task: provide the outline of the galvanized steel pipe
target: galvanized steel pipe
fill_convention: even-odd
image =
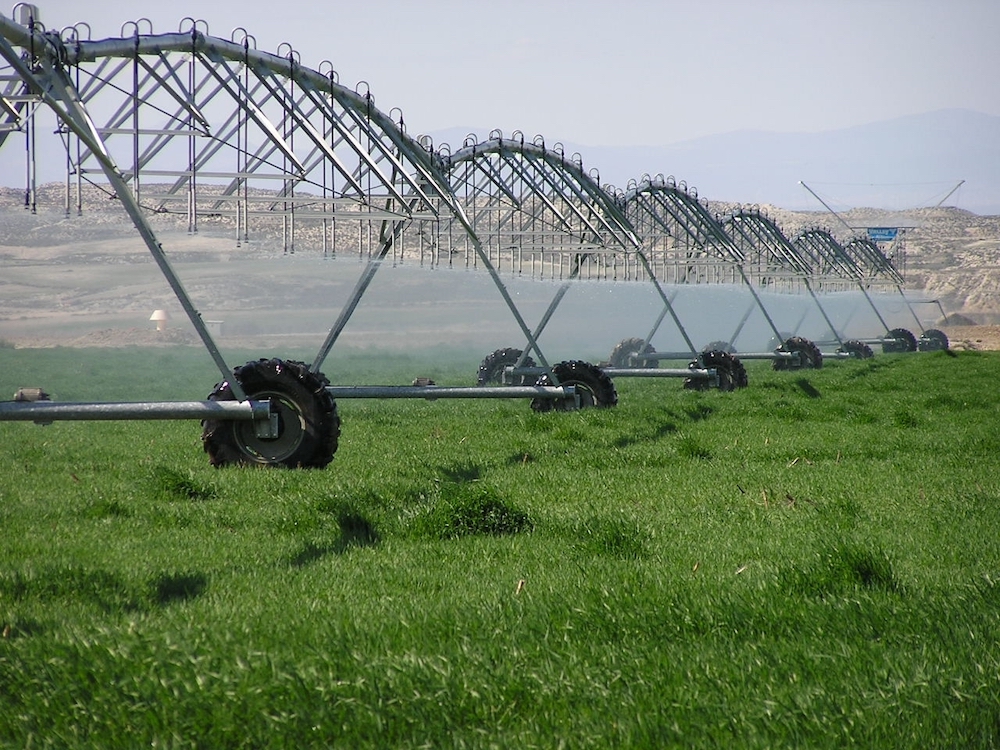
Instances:
[[[463,398],[481,399],[496,398],[535,398],[566,399],[573,398],[575,394],[575,386],[510,386],[488,387],[459,386],[455,387],[443,386],[328,386],[326,390],[336,399],[367,398],[424,398],[430,400],[446,398],[456,399]]]
[[[264,420],[270,417],[270,401],[262,401],[119,402],[93,403],[37,401],[33,402],[0,402],[0,421],[33,421],[42,423],[71,420],[181,420],[185,419],[202,420]]]

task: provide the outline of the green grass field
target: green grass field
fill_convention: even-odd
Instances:
[[[535,414],[524,401],[340,401],[343,432],[335,461],[324,471],[211,469],[195,422],[0,424],[0,744],[4,747],[594,747],[997,747],[1000,733],[1000,354],[936,352],[831,362],[818,371],[772,372],[767,363],[749,362],[750,388],[733,393],[683,391],[678,380],[619,380],[617,409]],[[22,386],[43,386],[61,400],[203,398],[220,377],[201,350],[0,350],[0,395]],[[477,358],[443,351],[421,356],[353,354],[326,367],[333,383],[404,383],[423,375],[447,384],[473,382]]]

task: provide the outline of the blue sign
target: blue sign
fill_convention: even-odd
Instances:
[[[869,227],[867,231],[869,239],[874,242],[890,242],[896,239],[898,232],[898,227]]]

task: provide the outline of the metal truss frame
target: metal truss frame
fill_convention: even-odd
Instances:
[[[526,337],[527,343],[512,371],[526,372],[525,363],[531,352],[547,367],[538,339],[573,282],[582,279],[619,281],[644,280],[651,282],[664,306],[661,320],[669,314],[694,356],[698,354],[651,265],[645,247],[612,195],[602,188],[597,179],[585,170],[579,156],[567,158],[560,145],[548,149],[539,135],[530,143],[519,133],[508,139],[495,130],[484,144],[468,137],[462,147],[453,153],[446,147],[437,152],[455,195],[461,201],[495,267],[517,275],[557,279],[563,281],[537,325]],[[660,375],[692,377],[693,370],[673,371],[662,370]],[[632,374],[624,368],[605,368],[615,376]]]
[[[652,179],[647,174],[639,181],[630,181],[626,190],[618,195],[618,200],[627,219],[640,236],[654,268],[658,268],[662,278],[668,278],[674,283],[683,285],[705,283],[742,283],[750,291],[753,302],[776,337],[780,339],[779,331],[746,270],[747,256],[707,207],[699,199],[696,191],[670,177],[659,175]],[[647,344],[656,333],[663,318],[661,314],[642,343]],[[734,343],[749,316],[748,311],[728,343]],[[675,353],[661,353],[658,358],[676,357]],[[741,359],[751,355],[741,354]]]
[[[229,216],[238,241],[261,229],[261,221],[281,221],[285,253],[295,253],[296,225],[321,224],[324,249],[348,240],[368,262],[310,367],[319,370],[385,257],[440,240],[442,231],[426,231],[445,222],[491,274],[506,305],[526,336],[532,335],[432,155],[406,133],[403,123],[376,108],[372,94],[341,87],[332,68],[325,73],[302,66],[290,47],[283,56],[255,50],[252,37],[241,31],[235,41],[207,36],[195,21],[179,33],[141,33],[137,22],[130,37],[92,41],[48,31],[32,19],[24,26],[0,15],[0,59],[10,70],[3,98],[3,126],[33,131],[29,101],[54,112],[67,158],[67,213],[72,178],[79,185],[99,172],[120,201],[206,349],[239,401],[247,400],[148,219],[181,202],[191,232],[197,232],[200,215]],[[567,389],[541,389],[531,397],[567,397]],[[29,192],[33,190],[33,174],[29,168]],[[31,140],[28,162],[34,162]]]
[[[885,331],[891,330],[869,293],[872,286],[892,285],[897,289],[922,332],[923,326],[902,290],[902,277],[880,250],[869,239],[855,238],[843,246],[827,229],[813,228],[802,232],[791,242],[799,251],[814,259],[815,267],[820,270],[819,279],[821,284],[828,285],[832,284],[844,290],[856,285],[863,295]]]
[[[238,245],[279,225],[282,251],[291,255],[305,246],[331,256],[350,248],[364,261],[363,271],[311,364],[315,372],[322,367],[378,271],[387,260],[417,259],[422,264],[481,268],[488,273],[526,341],[522,363],[531,351],[550,370],[538,340],[573,280],[651,281],[664,305],[644,344],[670,315],[693,356],[698,355],[662,284],[743,283],[777,339],[781,337],[755,286],[802,283],[820,305],[811,285],[857,283],[874,308],[865,286],[888,281],[902,293],[901,276],[873,242],[858,239],[841,246],[827,231],[810,230],[789,242],[775,225],[742,212],[723,223],[682,182],[645,176],[622,192],[602,186],[577,155],[567,158],[560,145],[548,149],[540,135],[528,143],[519,132],[507,140],[496,130],[484,144],[468,138],[459,150],[434,149],[408,136],[401,113],[381,111],[367,87],[343,87],[329,62],[309,69],[289,45],[274,54],[257,50],[254,36],[239,28],[228,40],[210,36],[204,23],[185,18],[186,28],[160,35],[136,21],[125,25],[119,39],[81,39],[82,25],[52,32],[29,16],[23,24],[0,15],[0,146],[15,131],[27,136],[26,206],[34,208],[36,136],[34,115],[41,109],[52,110],[66,155],[66,212],[82,212],[82,185],[97,177],[109,183],[224,379],[232,373],[148,219],[159,213],[184,214],[189,233],[196,233],[207,215],[225,221]],[[503,273],[563,281],[536,327],[529,327],[502,280]],[[238,383],[232,383],[235,397],[246,400]],[[753,306],[730,339],[735,341]]]
[[[738,208],[723,219],[723,226],[744,253],[751,278],[756,278],[763,287],[803,287],[809,294],[830,330],[835,335],[837,346],[843,346],[843,340],[820,301],[813,287],[811,279],[818,274],[810,262],[814,259],[800,251],[781,230],[778,225],[758,208]],[[746,314],[740,325],[748,318]]]

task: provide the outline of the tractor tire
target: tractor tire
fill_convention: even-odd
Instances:
[[[795,336],[787,339],[782,345],[777,348],[776,352],[795,352],[799,355],[797,359],[787,359],[781,358],[773,360],[772,364],[773,370],[820,369],[823,362],[822,353],[814,343],[806,338]]]
[[[772,351],[779,350],[782,345],[792,337],[792,333],[780,332],[781,339],[773,336],[770,338],[767,346],[767,350]]]
[[[615,368],[656,368],[658,363],[654,360],[647,360],[639,359],[633,363],[633,359],[646,354],[655,354],[655,348],[648,344],[644,344],[643,338],[626,338],[614,347],[609,358],[609,366]]]
[[[213,466],[277,466],[291,468],[322,468],[329,464],[338,446],[340,423],[335,401],[326,389],[330,382],[320,373],[310,371],[305,363],[274,358],[255,361],[234,369],[234,377],[250,400],[270,400],[272,412],[277,414],[278,436],[273,438],[258,437],[254,421],[208,420],[203,422],[203,446]],[[216,386],[208,398],[213,401],[235,400],[229,381],[224,381]]]
[[[913,352],[917,351],[917,340],[913,333],[906,329],[902,328],[891,329],[886,335],[882,345],[883,353],[894,353]]]
[[[567,361],[556,364],[552,369],[559,385],[573,385],[576,389],[576,399],[550,399],[536,398],[531,401],[531,408],[537,412],[560,411],[570,411],[579,408],[605,408],[617,405],[618,397],[613,381],[602,369],[590,363],[581,361]],[[552,386],[556,384],[548,372],[541,376],[535,384],[539,386]]]
[[[736,389],[739,389],[747,387],[749,382],[746,368],[739,358],[731,354],[732,370],[733,382]]]
[[[922,352],[948,350],[950,343],[947,336],[943,331],[938,329],[926,329],[918,341],[918,350]]]
[[[703,348],[701,352],[705,353],[715,351],[721,351],[730,354],[736,354],[737,352],[736,348],[730,343],[726,341],[718,340],[710,343]]]
[[[859,340],[848,340],[843,343],[841,347],[836,350],[840,353],[844,353],[849,354],[852,358],[865,359],[872,358],[874,354],[870,346]]]
[[[724,391],[731,391],[748,386],[748,379],[745,367],[739,359],[728,352],[720,350],[713,350],[701,354],[698,359],[689,363],[689,368],[716,369],[718,379],[718,389]],[[700,378],[684,378],[683,387],[690,390],[708,390],[716,385],[710,381]]]
[[[498,385],[503,384],[503,374],[506,367],[515,365],[524,351],[516,348],[501,348],[486,356],[479,367],[477,377],[477,386],[484,386],[493,384]],[[515,376],[512,382],[506,384],[519,386],[531,384],[535,379],[530,376]],[[525,359],[524,366],[529,367],[535,367],[534,360],[530,356]]]

